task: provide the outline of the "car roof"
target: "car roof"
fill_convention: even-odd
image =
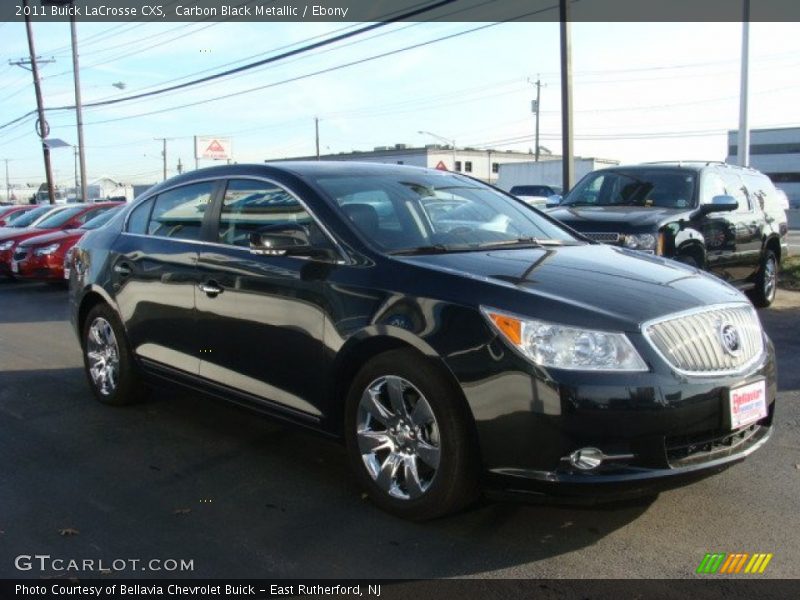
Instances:
[[[279,173],[301,176],[320,177],[347,174],[356,176],[383,175],[407,176],[411,173],[446,176],[451,175],[463,175],[459,173],[406,165],[350,161],[277,161],[260,164],[241,164],[216,166],[195,170],[169,179],[147,190],[147,196],[178,185],[188,184],[212,178],[237,177],[269,177]]]

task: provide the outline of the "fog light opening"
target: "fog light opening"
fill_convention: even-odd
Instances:
[[[601,465],[605,457],[603,453],[600,449],[592,447],[578,449],[569,455],[569,461],[572,466],[578,469],[587,471],[595,469]]]

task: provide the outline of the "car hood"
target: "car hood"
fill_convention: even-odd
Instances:
[[[59,230],[30,237],[20,244],[20,246],[30,247],[36,245],[44,245],[57,242],[70,241],[76,241],[86,233],[86,230],[76,229],[71,229],[67,230]]]
[[[567,324],[595,326],[599,328],[613,326],[635,331],[642,322],[672,313],[717,303],[746,301],[745,297],[734,288],[707,274],[673,261],[601,244],[453,253],[405,257],[399,260],[427,268],[480,280],[520,292],[512,295],[488,292],[486,297],[474,297],[477,303]]]
[[[11,240],[22,240],[50,233],[58,230],[46,229],[20,228],[2,228],[0,231],[0,242]]]
[[[623,231],[633,229],[641,230],[651,228],[655,229],[662,224],[682,218],[688,218],[691,213],[691,209],[681,209],[610,206],[599,207],[595,206],[583,206],[577,207],[563,206],[546,211],[547,214],[579,231]]]

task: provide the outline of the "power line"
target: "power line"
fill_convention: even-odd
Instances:
[[[439,1],[414,10],[409,11],[382,22],[376,23],[317,42],[292,50],[238,67],[183,83],[170,86],[161,89],[120,98],[85,104],[85,108],[113,105],[119,103],[146,98],[189,87],[202,83],[218,79],[248,70],[335,43],[342,40],[376,29],[387,26],[392,23],[417,16],[454,2],[457,0],[439,0]],[[31,112],[0,126],[0,130],[22,119],[35,111]],[[48,109],[52,111],[59,110],[73,110],[75,106],[63,106]]]
[[[185,104],[172,106],[162,109],[88,123],[89,125],[114,122],[169,112],[230,98],[294,82],[383,58],[410,50],[422,47],[500,25],[547,11],[552,10],[552,6],[547,8],[529,12],[498,22],[489,23],[470,29],[408,46],[335,66],[256,87]],[[60,110],[68,107],[59,107]]]

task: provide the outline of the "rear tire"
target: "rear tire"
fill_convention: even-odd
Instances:
[[[777,292],[778,272],[778,261],[774,252],[770,249],[766,249],[755,282],[755,287],[749,294],[751,300],[754,305],[759,308],[764,308],[770,306],[774,300]]]
[[[394,350],[377,356],[365,364],[354,379],[346,400],[344,432],[350,461],[356,476],[375,504],[390,513],[412,520],[426,520],[454,512],[466,506],[476,499],[478,490],[478,459],[466,405],[445,378],[430,361],[411,350]]]
[[[97,400],[105,404],[120,406],[132,404],[141,401],[144,396],[144,388],[138,368],[130,351],[123,327],[115,312],[107,304],[98,304],[89,311],[84,324],[81,338],[85,370],[89,384]]]

